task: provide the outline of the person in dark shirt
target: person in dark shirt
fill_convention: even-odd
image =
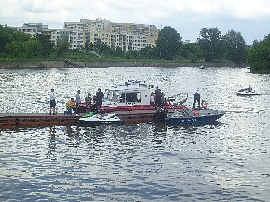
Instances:
[[[102,93],[100,88],[98,88],[98,91],[96,93],[96,105],[98,109],[100,108],[102,104],[102,100],[104,96],[103,91]]]
[[[194,95],[194,99],[193,108],[197,107],[196,106],[196,102],[197,103],[199,108],[200,104],[200,95],[197,91]]]
[[[161,91],[159,88],[158,91],[157,89],[155,93],[156,95],[155,94],[156,101],[155,99],[156,107],[159,107],[162,103],[162,96]]]

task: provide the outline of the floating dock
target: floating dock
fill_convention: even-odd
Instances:
[[[64,124],[62,125],[69,124],[73,124],[79,121],[80,116],[59,114],[55,115],[50,115],[47,113],[6,113],[4,114],[0,114],[0,126],[13,125],[57,125]]]
[[[60,125],[73,124],[77,124],[79,123],[79,119],[83,114],[78,115],[76,116],[75,114],[71,115],[64,115],[63,113],[59,113],[56,115],[50,115],[47,113],[1,113],[0,116],[0,126],[17,125]],[[114,112],[119,118],[123,119],[126,123],[130,123],[149,122],[153,121],[155,110],[134,110],[130,111],[116,111]]]

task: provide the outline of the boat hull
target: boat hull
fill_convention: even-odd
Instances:
[[[124,122],[124,121],[113,114],[94,114],[94,116],[91,112],[88,117],[88,114],[84,115],[85,116],[79,119],[79,123],[84,124],[92,125],[107,124],[123,124]]]
[[[216,120],[220,118],[225,114],[223,113],[219,113],[221,114],[216,114],[201,116],[182,117],[169,117],[165,118],[165,123],[172,125],[190,124],[203,124],[216,121]]]
[[[241,96],[247,96],[260,95],[259,93],[251,92],[237,92],[236,95]]]
[[[107,120],[109,121],[94,121],[96,120],[91,121],[79,120],[79,123],[85,125],[95,125],[108,124],[112,124],[121,125],[125,123],[123,120],[111,121]]]

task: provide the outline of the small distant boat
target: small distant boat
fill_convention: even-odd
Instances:
[[[248,88],[240,89],[237,93],[236,91],[236,95],[242,96],[246,96],[259,95],[259,93],[257,93],[253,90],[252,89],[250,85]]]
[[[205,69],[204,65],[202,65],[198,68],[201,69]]]
[[[102,124],[124,124],[124,120],[121,119],[115,115],[115,113],[96,114],[95,114],[92,112],[90,112],[82,116],[79,120],[80,123],[83,124],[95,125]]]
[[[211,122],[213,122],[222,117],[225,113],[224,111],[215,110],[209,109],[189,109],[187,108],[180,111],[181,110],[176,110],[172,113],[167,113],[166,109],[160,109],[157,111],[156,118],[157,116],[159,121],[162,120],[162,116],[164,119],[166,124],[173,125],[192,124],[205,124]]]

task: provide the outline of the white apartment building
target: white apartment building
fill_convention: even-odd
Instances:
[[[40,35],[43,30],[47,30],[48,29],[48,25],[42,25],[42,23],[24,23],[22,27],[15,27],[16,30],[23,32],[27,34],[31,35],[31,37],[34,37],[38,32]]]
[[[73,49],[79,49],[84,48],[86,43],[89,39],[89,36],[88,25],[86,22],[82,21],[80,22],[64,22],[63,32],[65,31],[69,32],[69,36],[70,48]]]
[[[50,34],[50,39],[53,43],[54,41],[55,46],[57,44],[57,40],[60,40],[65,38],[68,39],[69,43],[70,42],[72,41],[71,34],[72,32],[68,30],[62,29],[49,29],[47,30],[48,34],[49,36]],[[71,49],[71,44],[70,47]]]
[[[131,50],[140,50],[148,46],[155,47],[155,42],[158,36],[158,29],[153,25],[136,24],[130,23],[115,23],[108,20],[98,19],[94,20],[82,19],[80,21],[84,26],[84,27],[88,26],[89,38],[85,37],[85,38],[90,40],[87,42],[94,44],[99,39],[105,44],[112,48],[120,47],[121,49],[126,51]],[[74,22],[73,27],[76,26]],[[85,27],[85,33],[87,32]]]
[[[99,39],[105,44],[112,48],[120,47],[123,51],[134,50],[140,50],[148,46],[155,47],[155,42],[158,36],[158,28],[154,25],[149,25],[129,23],[115,23],[108,20],[97,18],[99,19],[94,20],[84,19],[80,19],[80,22],[64,22],[63,29],[48,29],[47,25],[45,26],[40,23],[26,23],[21,27],[16,28],[16,29],[29,34],[33,36],[37,33],[41,33],[41,31],[46,31],[50,36],[52,41],[56,44],[58,39],[67,38],[70,44],[70,49],[78,49],[85,48],[86,42],[94,44]]]

